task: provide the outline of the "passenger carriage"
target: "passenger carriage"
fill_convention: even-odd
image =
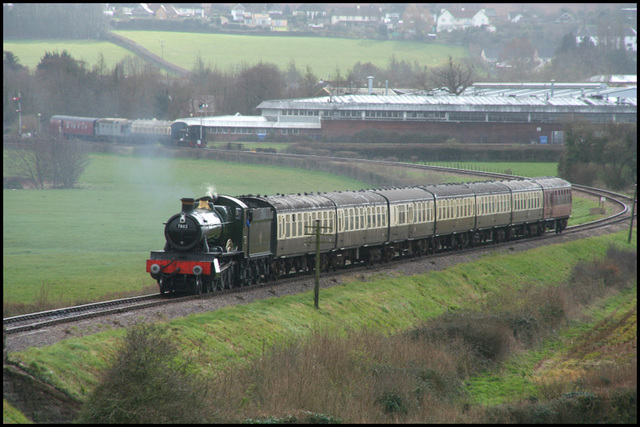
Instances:
[[[425,254],[430,250],[434,250],[433,239],[435,227],[435,199],[433,194],[419,187],[406,187],[404,188],[390,188],[373,190],[388,200],[389,206],[389,244],[399,253]]]
[[[475,203],[475,194],[469,187],[463,184],[440,184],[420,187],[434,195],[435,203],[435,237],[440,247],[454,248],[463,246],[469,243],[471,238],[470,230],[474,229],[475,225],[475,216],[473,206]]]
[[[506,229],[511,225],[512,217],[511,203],[512,195],[510,188],[502,182],[474,182],[466,184],[475,194],[475,202],[471,207],[471,215],[475,215],[476,219],[474,227],[475,232],[471,240],[475,243],[482,241],[504,238],[506,235]]]
[[[380,246],[387,242],[389,230],[387,221],[388,215],[388,203],[386,198],[371,191],[344,191],[327,193],[321,195],[334,202],[337,220],[335,230],[325,230],[324,233],[334,234],[335,242],[335,248],[329,260],[333,267],[344,265],[346,261],[355,262],[362,259],[370,259],[379,256],[373,254],[370,248]]]
[[[55,136],[71,137],[88,138],[92,139],[95,134],[95,123],[98,118],[79,117],[60,115],[55,115],[50,118],[50,135]]]
[[[572,203],[572,197],[571,184],[564,180],[554,177],[531,178],[531,181],[537,183],[542,187],[543,195],[543,211],[542,215],[547,229],[555,229],[557,234],[566,228],[568,220],[571,215]]]
[[[511,207],[512,215],[511,222],[512,226],[509,230],[510,235],[507,238],[512,238],[516,236],[535,236],[542,233],[541,224],[543,216],[543,197],[542,186],[531,180],[520,180],[504,181],[505,185],[510,188],[512,194],[511,201]]]

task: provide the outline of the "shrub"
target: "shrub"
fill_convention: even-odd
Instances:
[[[471,364],[466,368],[477,369],[501,361],[507,356],[514,341],[512,329],[509,324],[508,320],[500,316],[476,312],[458,312],[446,314],[435,320],[427,327],[415,329],[408,334],[414,339],[422,338],[432,342],[439,342],[451,347],[450,352],[455,353],[461,350],[458,346],[463,345],[463,355],[466,351],[471,358],[466,360]],[[460,362],[464,363],[465,359],[461,357]],[[459,366],[464,371],[465,366]]]
[[[385,392],[378,400],[378,402],[381,406],[385,414],[406,414],[407,410],[406,406],[402,397],[399,393],[395,392]]]
[[[79,421],[83,423],[189,423],[206,421],[204,399],[207,393],[207,386],[189,374],[190,363],[180,361],[177,347],[173,340],[167,336],[166,328],[153,324],[142,324],[129,329],[123,343],[110,367],[105,373],[102,381],[82,408]]]

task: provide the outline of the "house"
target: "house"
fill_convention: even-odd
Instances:
[[[175,9],[179,16],[188,17],[200,17],[205,18],[205,10],[202,4],[196,3],[174,3],[170,5],[165,5],[171,7]]]
[[[275,30],[281,30],[286,29],[287,23],[282,14],[282,11],[277,4],[257,3],[249,3],[245,5],[237,4],[231,9],[231,15],[234,22],[243,24],[254,27],[266,27]],[[274,25],[272,16],[274,16],[277,22]]]
[[[522,21],[526,19],[526,12],[518,11],[514,12],[508,12],[508,21],[512,23],[516,23]]]
[[[156,19],[172,19],[180,17],[181,15],[172,5],[168,4],[156,4],[149,7],[154,11],[154,15]]]
[[[589,42],[596,46],[598,46],[604,42],[606,45],[610,45],[616,49],[624,49],[627,51],[637,52],[637,31],[633,28],[628,26],[623,29],[623,36],[613,36],[608,37],[604,40],[598,35],[597,28],[594,26],[586,26],[579,29],[576,35],[576,44],[580,44],[584,42]]]
[[[155,14],[154,15],[154,11],[150,8],[148,4],[144,3],[139,3],[131,10],[131,14],[133,17],[140,18],[153,18]]]
[[[115,12],[115,7],[107,3],[105,3],[104,6],[102,13],[107,16],[113,16]]]
[[[304,16],[307,20],[312,20],[320,18],[327,18],[327,12],[322,4],[316,3],[303,3],[293,12],[293,16]]]
[[[624,47],[626,51],[630,51],[637,52],[637,30],[631,27],[627,27],[625,30],[624,41]]]
[[[555,23],[562,24],[571,23],[575,22],[575,18],[569,13],[567,12],[563,12],[560,16],[560,17],[555,20]]]
[[[246,9],[242,4],[237,4],[231,9],[231,13],[234,22],[243,22]]]
[[[367,24],[374,23],[376,24],[381,22],[381,13],[380,9],[372,5],[367,6],[357,5],[354,7],[343,7],[337,8],[331,17],[331,24],[345,23],[352,24]]]
[[[436,18],[436,32],[446,31],[450,32],[456,30],[463,30],[472,27],[490,27],[490,20],[486,13],[486,9],[477,10],[464,8],[457,10],[442,9]]]
[[[582,27],[578,29],[575,40],[577,45],[584,43],[590,43],[597,47],[598,42],[598,38],[596,34],[596,30],[594,26],[589,26],[587,27]]]
[[[270,29],[273,31],[286,31],[288,28],[288,21],[286,17],[281,13],[271,13],[270,16],[271,19],[270,24]]]

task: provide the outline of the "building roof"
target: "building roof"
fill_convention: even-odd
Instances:
[[[553,96],[558,97],[579,98],[599,96],[605,97],[614,97],[637,98],[637,91],[635,87],[608,87],[605,83],[600,83],[596,80],[591,83],[553,83],[549,82],[541,83],[476,83],[464,90],[463,95],[482,96],[530,97],[544,98]]]
[[[278,129],[287,128],[297,128],[320,129],[321,126],[319,117],[289,117],[283,116],[278,119],[262,116],[246,116],[238,114],[234,115],[213,116],[205,117],[194,117],[177,119],[176,121],[184,122],[189,126],[200,126],[201,124],[205,127],[228,127],[267,128],[274,128]]]
[[[519,96],[514,97],[506,96],[424,96],[406,95],[388,96],[366,95],[345,95],[298,99],[270,100],[258,104],[258,109],[320,109],[329,110],[338,109],[343,110],[354,109],[361,110],[365,108],[391,111],[398,110],[408,110],[421,111],[426,109],[433,110],[438,110],[442,108],[455,107],[455,109],[471,107],[479,111],[489,110],[499,108],[527,107],[532,110],[544,109],[549,111],[558,110],[567,111],[567,107],[571,109],[580,109],[596,107],[610,107],[618,105],[624,105],[636,107],[636,98],[627,98],[622,102],[617,98],[596,97],[598,98],[545,97]]]

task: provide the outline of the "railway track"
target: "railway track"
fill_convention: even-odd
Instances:
[[[260,283],[250,286],[214,292],[210,294],[164,297],[157,294],[113,300],[46,311],[11,317],[3,319],[4,334],[12,334],[30,331],[57,324],[74,322],[83,319],[136,310],[198,298],[212,298],[222,294],[242,292],[260,287],[281,285],[301,280],[309,280],[309,273],[298,273],[274,282]],[[630,197],[605,190],[577,185],[573,185],[574,191],[585,193],[591,196],[600,198],[604,197],[614,208],[614,213],[606,217],[587,223],[572,226],[567,228],[563,233],[576,233],[624,221],[629,221],[632,201]],[[440,170],[452,173],[461,173],[489,178],[498,179],[506,178],[513,179],[515,176],[486,172],[470,171],[441,167],[407,164],[403,164],[410,168]],[[363,271],[372,272],[388,268],[387,264],[367,266],[357,264],[334,272],[323,272],[322,276],[326,279],[343,274],[351,274]],[[511,241],[498,244],[492,243],[488,244],[492,248],[498,248],[535,240],[553,239],[554,234],[548,233],[538,237]],[[487,250],[487,244],[476,247],[454,251],[458,253],[470,253]],[[390,265],[399,265],[396,263],[413,262],[411,257],[401,257]],[[444,251],[428,257],[436,258],[450,255],[450,251]],[[383,161],[369,161],[364,161],[382,164],[398,164],[393,162]],[[348,162],[354,159],[343,159]]]

